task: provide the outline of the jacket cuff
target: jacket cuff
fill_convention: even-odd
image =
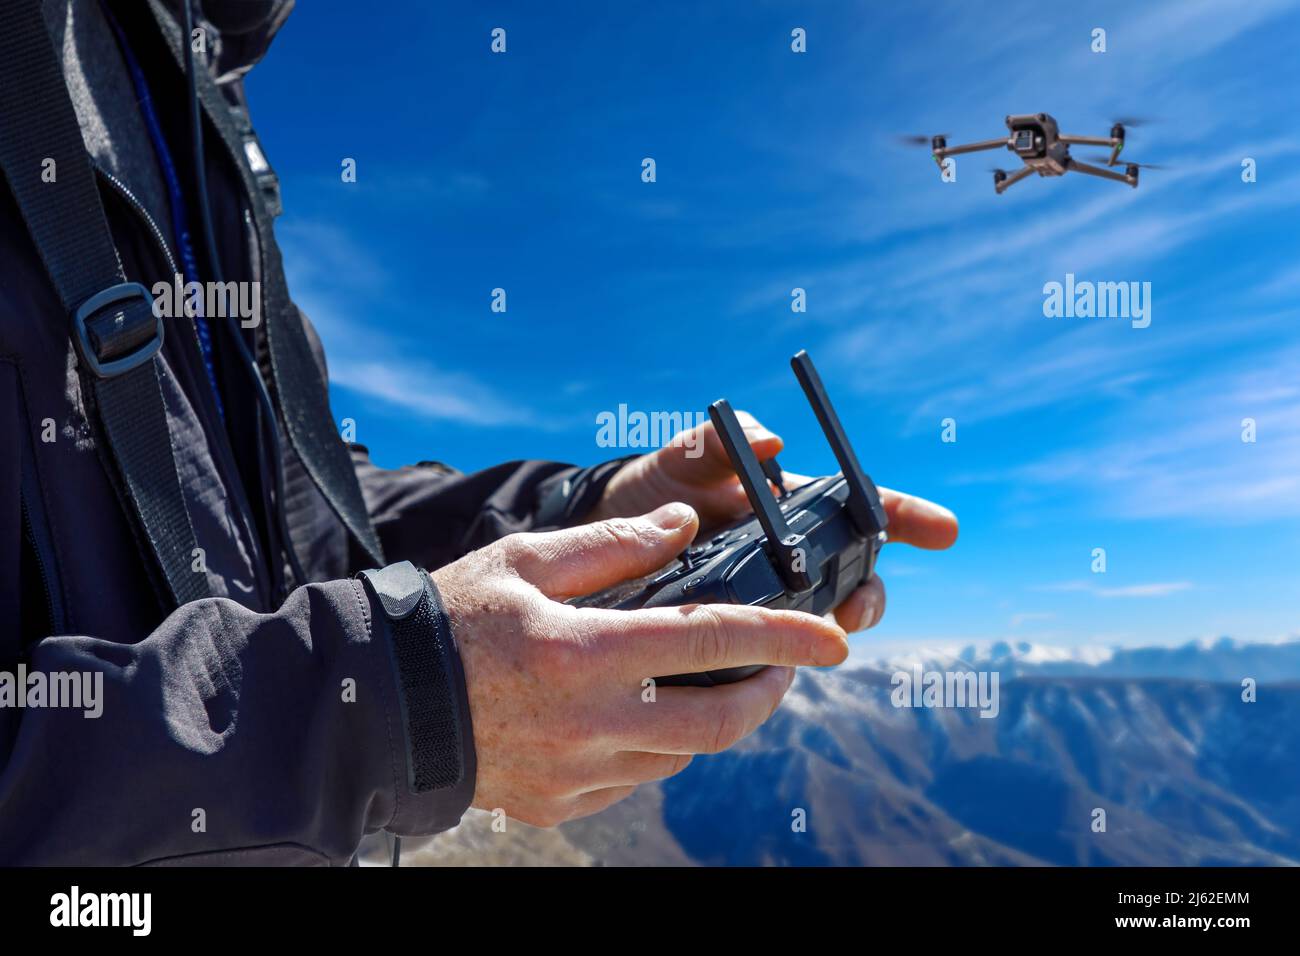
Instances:
[[[363,571],[359,576],[373,605],[374,630],[386,634],[398,705],[404,754],[399,755],[407,771],[395,797],[395,813],[385,829],[400,835],[426,835],[455,827],[472,801],[476,775],[476,759],[467,690],[461,658],[439,594],[429,574],[405,560],[378,570]]]
[[[553,475],[540,485],[538,491],[538,506],[534,516],[534,529],[562,528],[577,524],[592,510],[600,499],[606,486],[620,468],[640,455],[630,455],[586,468],[570,468]]]

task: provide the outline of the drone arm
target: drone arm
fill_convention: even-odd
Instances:
[[[1008,138],[1004,137],[999,139],[989,140],[968,144],[953,146],[945,146],[934,151],[935,158],[940,160],[945,157],[999,148],[1004,148],[1008,146],[1009,142]]]
[[[1071,159],[1069,170],[1073,172],[1077,172],[1098,177],[1126,183],[1136,188],[1137,184],[1137,176],[1122,174],[1103,167],[1097,166]]]
[[[1114,147],[1122,143],[1122,140],[1112,137],[1071,136],[1067,135],[1060,135],[1057,141],[1069,145],[1086,145],[1093,146]]]
[[[995,182],[995,190],[999,195],[1011,186],[1029,176],[1034,172],[1033,168],[1026,166],[1009,175],[1000,181]]]
[[[1111,154],[1107,161],[1107,165],[1112,166],[1116,164],[1124,143],[1123,139],[1115,136],[1105,137],[1073,136],[1060,135],[1058,141],[1067,145],[1080,145],[1101,146],[1110,148]]]

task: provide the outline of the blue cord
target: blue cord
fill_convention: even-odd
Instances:
[[[124,31],[108,7],[106,0],[100,0],[100,5],[117,38],[119,46],[131,76],[141,113],[154,148],[167,189],[173,230],[180,257],[184,281],[199,282],[199,269],[189,230],[183,194],[175,166],[161,129],[144,74],[131,49]],[[206,315],[202,314],[203,301],[200,295],[200,312],[195,318],[195,326],[202,356],[220,417],[225,423],[225,412],[216,373],[211,332]],[[202,161],[201,157],[195,157],[196,162]]]

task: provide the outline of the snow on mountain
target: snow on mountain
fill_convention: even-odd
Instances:
[[[1271,682],[1300,680],[1300,635],[1291,635],[1273,642],[1242,642],[1229,637],[1194,640],[1178,646],[1118,647],[1086,646],[1066,648],[1020,641],[1001,641],[980,645],[898,651],[882,655],[873,653],[869,647],[857,649],[845,667],[866,667],[890,672],[920,666],[924,669],[988,669],[1000,671],[1007,679],[1018,675],[1177,678],[1239,683],[1245,677]]]

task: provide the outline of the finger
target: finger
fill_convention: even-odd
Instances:
[[[751,513],[753,509],[746,493],[738,478],[734,478],[726,487],[727,500],[719,510],[737,517]],[[782,480],[785,492],[791,492],[814,480],[811,477],[782,470]],[[779,497],[781,490],[768,481],[767,486],[773,495]]]
[[[851,632],[869,629],[881,620],[886,606],[886,597],[884,585],[878,576],[874,575],[867,583],[854,590],[833,612],[836,622],[847,632]]]
[[[711,421],[706,421],[677,435],[670,444],[655,453],[666,475],[674,479],[698,485],[710,484],[734,477],[734,467]],[[781,451],[783,443],[780,437],[771,432],[747,412],[737,411],[737,417],[752,449],[760,461],[773,457]]]
[[[692,754],[669,754],[634,751],[624,751],[612,754],[595,776],[595,783],[585,789],[590,791],[623,786],[634,786],[671,777],[686,769],[692,761]]]
[[[628,579],[645,575],[663,566],[690,544],[698,528],[698,518],[690,505],[671,501],[647,515],[631,518],[614,518],[559,531],[523,536],[519,552],[512,558],[518,574],[552,598],[561,600],[578,595],[585,595]]]
[[[584,793],[575,798],[572,805],[570,820],[576,819],[597,813],[630,796],[636,790],[635,786],[619,786]]]
[[[786,471],[782,471],[783,481],[787,490],[793,490],[803,486],[814,480],[811,476],[803,475]]]
[[[943,549],[952,545],[957,538],[958,524],[954,514],[942,506],[920,497],[880,487],[880,496],[889,518],[888,536],[890,541],[905,543],[928,549]],[[815,480],[808,476],[784,471],[784,479],[787,490],[793,490]]]
[[[755,664],[828,666],[840,663],[847,655],[847,637],[840,627],[817,616],[798,611],[768,609],[763,607],[712,604],[620,611],[592,608],[570,608],[574,614],[586,615],[588,632],[600,635],[599,645],[616,657],[616,667],[626,679],[638,682],[647,677],[693,673]]]
[[[955,541],[958,534],[958,523],[954,514],[940,505],[922,498],[881,487],[879,491],[889,518],[888,535],[890,541],[906,543],[922,548],[935,550],[949,548]]]
[[[662,754],[712,754],[727,749],[750,734],[774,713],[794,679],[795,669],[787,667],[768,667],[750,677],[735,683],[711,687],[657,687],[653,703],[634,698],[625,713],[626,719],[615,731],[615,738],[638,750]]]

